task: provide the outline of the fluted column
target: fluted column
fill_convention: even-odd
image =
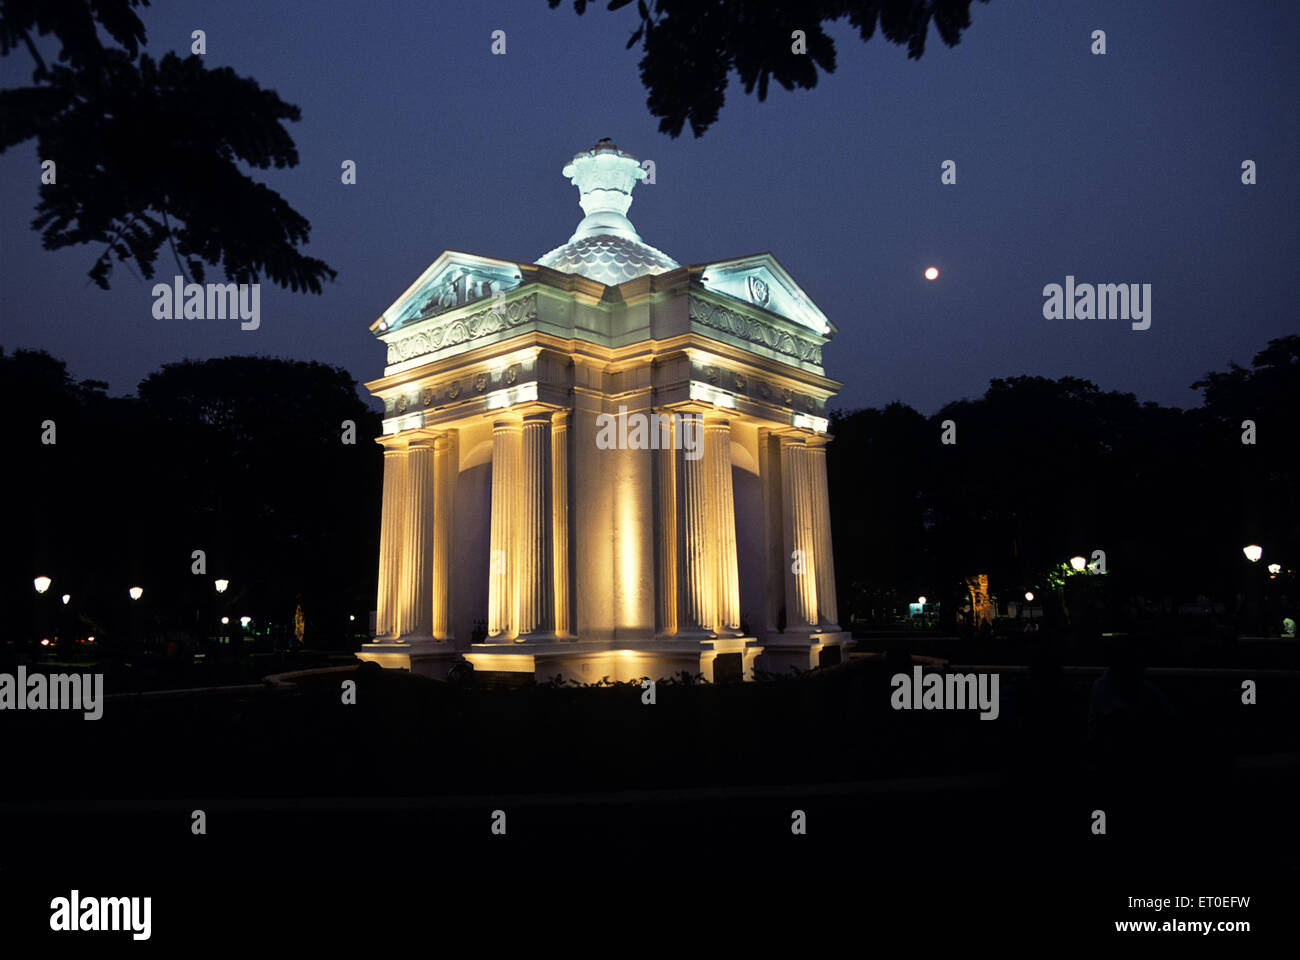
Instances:
[[[385,446],[381,517],[381,534],[376,611],[376,637],[396,638],[400,633],[398,599],[400,590],[403,543],[402,521],[406,482],[405,476],[407,455],[405,447]]]
[[[555,614],[553,572],[554,554],[552,500],[552,460],[551,413],[543,413],[524,418],[522,433],[522,463],[521,470],[522,492],[518,558],[518,633],[520,637],[553,635]]]
[[[454,430],[448,434],[438,437],[434,444],[434,520],[431,587],[432,609],[432,636],[444,642],[452,639],[451,551],[453,542],[455,489],[459,470],[459,453],[457,436]]]
[[[552,448],[551,459],[554,526],[553,535],[553,567],[555,612],[554,617],[555,632],[561,636],[571,635],[572,630],[569,582],[568,481],[568,425],[565,411],[560,411],[553,416],[551,438]]]
[[[492,504],[489,569],[489,610],[488,635],[498,639],[510,639],[517,635],[518,618],[517,565],[516,551],[519,497],[519,465],[521,453],[522,426],[517,422],[498,421],[493,426]]]
[[[717,590],[715,539],[709,524],[709,496],[708,447],[704,437],[703,417],[699,414],[684,414],[677,429],[693,432],[694,442],[702,445],[703,457],[685,449],[677,452],[681,478],[681,494],[677,509],[677,526],[680,533],[677,550],[681,599],[678,617],[678,634],[708,634],[714,631],[716,620]]]
[[[409,444],[406,471],[406,494],[404,506],[403,554],[400,600],[400,628],[402,637],[426,638],[432,636],[432,614],[433,504],[432,499],[433,459],[432,440],[415,440]]]
[[[681,444],[680,426],[671,412],[665,411],[659,414],[663,427],[659,449],[655,451],[656,465],[657,552],[658,556],[657,573],[657,634],[671,637],[678,632],[678,566],[677,481],[679,470],[677,449]]]
[[[802,438],[781,437],[781,460],[783,492],[783,524],[785,536],[786,592],[787,627],[796,629],[814,627],[817,622],[817,603],[812,501],[806,448]]]
[[[832,547],[825,444],[808,444],[809,470],[812,484],[814,520],[814,547],[819,623],[838,629],[837,605]]]
[[[709,519],[710,537],[715,543],[716,586],[715,631],[719,633],[736,633],[739,628],[739,586],[729,421],[709,419],[705,427],[705,459],[709,489]]]

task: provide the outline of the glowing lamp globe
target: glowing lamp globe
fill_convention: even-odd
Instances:
[[[34,579],[33,583],[35,588],[38,593],[43,594],[48,590],[52,582],[51,578],[44,576],[39,576]]]
[[[132,600],[139,600],[143,593],[143,588],[136,586],[129,589],[129,594]]]
[[[1247,559],[1252,563],[1257,562],[1262,558],[1262,548],[1256,544],[1243,547],[1243,552]]]
[[[1081,556],[1076,556],[1071,558],[1069,562],[1072,568],[1076,572],[1081,572],[1085,569],[1087,562],[1085,558]]]
[[[69,594],[64,594],[61,598],[62,603],[65,605],[69,604],[71,598]]]
[[[218,593],[224,593],[227,589],[229,585],[229,579],[217,579],[215,582],[215,588]]]
[[[229,622],[229,618],[228,616],[224,616],[221,619],[221,623],[226,626]]]
[[[918,596],[918,603],[923,605],[927,602],[927,598],[924,596]]]
[[[1026,592],[1024,596],[1026,601],[1031,602],[1034,600],[1034,594],[1031,592]]]
[[[1277,576],[1281,571],[1281,565],[1277,563],[1273,563],[1268,565],[1268,572],[1272,575]]]
[[[247,628],[251,621],[251,617],[247,616],[241,616],[240,619],[240,623],[243,627]]]

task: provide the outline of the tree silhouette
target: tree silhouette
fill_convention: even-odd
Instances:
[[[971,0],[650,0],[636,0],[640,22],[627,43],[628,49],[640,42],[644,51],[639,67],[651,114],[660,118],[659,130],[677,138],[687,121],[698,138],[717,120],[731,71],[736,71],[748,95],[757,87],[759,101],[765,100],[771,79],[787,89],[815,87],[819,70],[833,72],[836,65],[836,48],[821,24],[846,17],[866,43],[879,31],[886,41],[907,46],[909,60],[922,57],[931,23],[946,46],[955,46],[970,23]],[[793,31],[803,30],[806,53],[794,52]],[[608,11],[628,6],[633,0],[609,0]],[[573,0],[579,16],[587,9],[590,0]],[[547,0],[553,10],[563,0]]]
[[[159,251],[166,242],[181,274],[202,283],[205,264],[220,265],[227,280],[244,283],[263,277],[283,287],[320,293],[322,280],[337,275],[327,264],[296,249],[309,239],[310,223],[274,191],[240,171],[240,162],[257,169],[293,167],[299,162],[296,148],[283,123],[300,119],[300,109],[228,68],[207,69],[197,55],[182,59],[171,52],[157,61],[140,52],[146,33],[134,10],[141,0],[11,0],[0,6],[0,56],[24,47],[35,62],[32,85],[0,92],[0,152],[35,137],[40,159],[55,162],[54,182],[42,182],[33,228],[41,231],[44,246],[50,250],[87,243],[105,245],[88,273],[98,286],[108,290],[113,258],[135,264],[146,279],[153,277]],[[60,43],[56,62],[46,63],[32,35],[53,35]],[[96,29],[105,31],[121,48],[102,46]]]

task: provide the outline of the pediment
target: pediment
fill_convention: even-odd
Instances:
[[[771,312],[823,336],[830,336],[837,332],[835,327],[769,252],[705,265],[700,268],[700,281],[705,288]]]
[[[521,265],[515,262],[454,251],[444,251],[396,301],[369,328],[378,335],[478,300],[491,299],[498,293],[515,289],[522,281]]]

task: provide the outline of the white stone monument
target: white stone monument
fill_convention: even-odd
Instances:
[[[585,216],[568,242],[529,264],[446,250],[370,328],[388,349],[384,375],[366,386],[385,403],[383,504],[375,637],[359,658],[441,677],[461,658],[482,670],[591,681],[665,677],[685,671],[714,680],[838,661],[852,639],[838,627],[825,463],[826,403],[842,385],[824,376],[821,351],[836,329],[769,253],[684,267],[642,240],[627,217],[633,186],[646,175],[636,158],[604,140],[575,156],[562,171],[578,188]]]

